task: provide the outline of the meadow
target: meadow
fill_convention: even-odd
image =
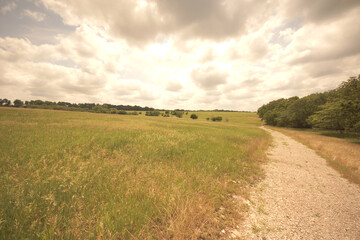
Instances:
[[[144,113],[138,116],[102,114],[32,109],[0,108],[0,239],[202,239],[220,238],[220,232],[223,228],[236,225],[246,208],[233,201],[233,195],[246,197],[250,187],[264,174],[261,167],[265,160],[264,153],[270,142],[270,136],[258,127],[261,123],[255,113],[226,113],[198,112],[199,120],[189,119],[190,113],[182,118],[146,117]],[[205,118],[220,116],[230,121],[212,122]]]

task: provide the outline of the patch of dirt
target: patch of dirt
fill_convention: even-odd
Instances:
[[[273,135],[273,147],[268,151],[269,164],[265,166],[266,177],[253,191],[249,200],[249,214],[239,229],[231,231],[230,238],[243,239],[360,239],[360,187],[341,177],[339,173],[327,165],[325,160],[319,156],[312,150],[298,142],[278,132],[268,129],[262,128]]]

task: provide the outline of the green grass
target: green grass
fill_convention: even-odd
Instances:
[[[254,113],[220,113],[198,112],[199,120],[190,119],[190,113],[182,118],[172,118],[118,115],[27,109],[0,108],[0,239],[153,239],[172,238],[176,239],[204,237],[215,238],[223,226],[236,217],[236,206],[230,201],[233,194],[246,194],[246,187],[258,179],[262,174],[261,165],[264,159],[264,151],[269,143],[269,136],[256,127],[261,124]],[[228,122],[207,122],[204,118],[219,115],[228,118]],[[217,211],[221,206],[225,206],[228,221],[219,221]]]

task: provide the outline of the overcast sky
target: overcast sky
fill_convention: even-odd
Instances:
[[[255,110],[268,101],[284,97],[302,96],[335,88],[343,81],[360,73],[360,0],[139,0],[0,0],[0,98],[31,100],[39,99],[57,101],[106,103],[147,106],[162,108]]]

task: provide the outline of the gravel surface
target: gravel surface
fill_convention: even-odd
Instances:
[[[313,150],[278,132],[264,128],[273,136],[273,145],[267,154],[271,162],[265,167],[266,177],[253,191],[249,200],[249,212],[247,217],[240,229],[234,231],[230,234],[233,238],[246,239],[360,239],[360,187],[342,178],[340,174],[327,165],[325,160],[317,155]]]

